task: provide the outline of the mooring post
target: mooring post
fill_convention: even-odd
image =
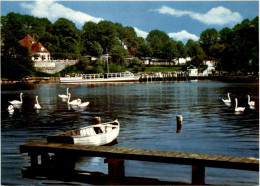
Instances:
[[[99,117],[95,117],[95,123],[97,124],[101,124],[101,118]]]
[[[182,123],[183,117],[181,115],[177,115],[176,118],[177,122],[177,126],[176,133],[180,133],[182,129]]]
[[[108,163],[108,175],[114,177],[118,178],[122,178],[125,177],[124,159],[118,159],[110,158],[106,158],[105,160],[104,158],[104,163]]]
[[[195,185],[204,185],[205,183],[205,168],[204,166],[192,165],[192,184]]]

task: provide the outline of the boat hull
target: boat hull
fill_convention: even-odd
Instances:
[[[103,78],[99,79],[85,79],[79,78],[81,79],[75,78],[77,79],[69,78],[71,79],[67,78],[60,78],[60,83],[65,84],[82,83],[93,83],[104,82],[102,83],[109,82],[137,82],[139,81],[139,77],[135,77],[131,78],[111,78],[105,79],[107,78],[101,79]]]
[[[116,119],[115,121],[107,123],[99,124],[86,127],[74,130],[69,131],[59,134],[46,136],[47,142],[60,143],[68,143],[78,145],[89,145],[94,146],[105,145],[111,143],[116,139],[118,135],[120,130],[120,125],[119,123]]]
[[[136,76],[132,73],[128,71],[125,72],[117,73],[97,74],[82,74],[78,76],[74,77],[68,77],[70,76],[64,77],[60,77],[60,83],[66,84],[81,83],[88,83],[107,82],[132,82],[139,81],[140,77],[138,76]]]

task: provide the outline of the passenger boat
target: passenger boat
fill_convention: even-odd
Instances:
[[[128,71],[125,72],[117,73],[95,74],[82,74],[73,76],[60,77],[60,83],[68,84],[75,83],[84,83],[103,82],[130,82],[139,81],[140,76],[136,76],[132,73]]]
[[[62,133],[59,134],[46,136],[47,142],[49,143],[53,142],[54,143],[66,143],[78,145],[89,145],[94,146],[105,145],[113,142],[117,137],[119,133],[120,127],[118,120],[115,120],[115,121],[104,123],[94,125],[74,130],[69,131]]]

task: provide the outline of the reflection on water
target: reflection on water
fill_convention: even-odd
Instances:
[[[2,154],[2,184],[22,184],[27,185],[48,184],[65,184],[57,181],[22,179],[20,172],[23,166],[28,165],[29,159],[26,154],[19,154],[19,145],[36,140],[44,140],[46,135],[59,133],[92,124],[94,117],[100,116],[102,121],[106,122],[118,119],[121,125],[117,146],[127,147],[176,151],[252,157],[258,157],[259,117],[259,89],[258,84],[249,84],[227,83],[208,81],[199,81],[194,83],[186,82],[126,83],[90,84],[67,85],[53,84],[19,85],[2,85],[1,98]],[[190,166],[185,166],[132,161],[126,161],[126,176],[140,176],[155,177],[164,180],[185,181],[190,183]],[[258,172],[206,168],[206,183],[258,185]],[[77,164],[77,169],[81,170],[98,171],[107,173],[107,165],[103,163],[103,159],[96,157],[87,157],[80,160]],[[69,86],[72,100],[79,98],[90,103],[85,109],[74,108],[67,105],[66,100],[59,99],[58,94],[63,94]],[[23,103],[20,109],[15,109],[14,113],[10,115],[7,110],[10,100],[19,99],[20,92],[24,92]],[[246,107],[244,112],[237,115],[234,110],[234,98],[239,99],[239,105]],[[183,123],[181,133],[176,133],[176,115],[183,115]],[[250,109],[247,103],[248,93],[256,103],[256,109]],[[223,104],[222,98],[226,98],[227,92],[231,92],[231,106]],[[34,109],[35,95],[39,95],[39,102],[42,108],[38,111]]]

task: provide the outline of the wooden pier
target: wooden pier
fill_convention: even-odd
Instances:
[[[54,177],[55,174],[67,179],[70,178],[75,181],[76,180],[82,182],[89,182],[93,184],[107,184],[106,180],[110,184],[181,184],[174,182],[165,182],[154,179],[144,178],[126,178],[124,172],[124,160],[133,160],[153,162],[169,163],[173,164],[192,165],[192,171],[191,175],[192,179],[192,184],[205,184],[205,167],[211,167],[231,169],[236,169],[254,171],[259,171],[259,159],[248,157],[241,157],[217,155],[201,154],[181,152],[165,151],[140,149],[106,146],[83,146],[71,144],[53,143],[48,143],[39,141],[35,141],[20,146],[20,153],[29,153],[31,165],[22,173],[30,177],[36,176],[37,172],[41,174],[49,174],[49,177]],[[104,163],[108,163],[108,175],[100,173],[96,174],[89,173],[83,173],[79,171],[73,171],[73,170],[77,156],[102,157],[106,158]],[[55,154],[54,158],[49,156],[50,153]],[[38,157],[41,157],[40,162],[42,163],[39,163]],[[101,180],[104,182],[96,182]]]

